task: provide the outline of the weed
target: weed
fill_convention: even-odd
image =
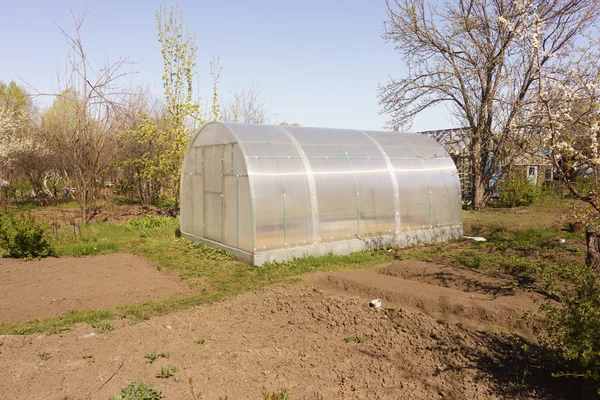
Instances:
[[[357,336],[353,336],[345,337],[344,340],[346,342],[354,342],[361,343],[367,341],[369,338],[366,336],[361,336],[355,335]]]
[[[193,400],[200,400],[202,399],[202,395],[200,392],[196,393],[195,393],[193,385],[193,380],[190,376],[189,380],[189,384],[190,390],[192,397]]]
[[[289,400],[289,398],[292,393],[288,390],[284,388],[283,388],[281,389],[280,389],[276,392],[269,393],[265,391],[264,393],[263,391],[264,400]]]
[[[109,332],[114,330],[115,328],[112,323],[106,322],[102,322],[104,323],[93,324],[92,327],[96,329],[97,329],[97,333],[104,333]]]
[[[176,366],[165,366],[167,367],[162,367],[160,371],[156,376],[157,378],[166,379],[167,379],[174,376],[174,373],[178,372],[179,368]]]
[[[95,363],[95,361],[92,355],[84,355],[82,358],[87,361],[91,363]]]
[[[199,339],[195,341],[195,343],[201,345],[205,343],[205,340],[203,339]]]
[[[122,390],[120,394],[116,396],[111,396],[108,400],[158,400],[164,398],[164,397],[160,391],[158,391],[151,386],[147,385],[141,380],[135,380],[137,381],[132,381],[124,388]]]
[[[167,359],[170,357],[170,353],[166,352],[158,353],[156,351],[152,351],[154,352],[145,355],[144,358],[148,359],[148,363],[153,363],[156,359],[161,358]]]
[[[51,356],[49,352],[44,351],[39,353],[38,352],[38,356],[44,361],[46,361],[51,358]]]
[[[454,256],[454,260],[456,264],[468,267],[469,268],[481,268],[481,256],[479,252],[472,250],[465,250],[460,252]]]

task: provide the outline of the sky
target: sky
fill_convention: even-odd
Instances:
[[[297,122],[304,126],[381,130],[390,116],[381,114],[376,89],[392,77],[399,78],[407,74],[401,55],[381,37],[386,10],[385,0],[306,0],[302,1],[230,0],[179,0],[179,6],[189,30],[196,33],[201,98],[205,101],[210,99],[212,82],[209,74],[212,52],[219,57],[223,68],[220,83],[220,94],[226,101],[235,88],[247,88],[254,84],[259,90],[266,105],[275,116],[273,122]],[[54,93],[59,88],[57,71],[65,68],[69,48],[59,26],[69,33],[75,32],[70,7],[77,13],[84,10],[87,2],[75,0],[0,0],[0,81],[14,80],[32,92]],[[161,94],[162,60],[157,35],[155,16],[160,0],[88,0],[86,17],[82,30],[83,44],[95,69],[126,55],[136,62],[129,69],[135,72],[129,85],[148,85],[157,95]],[[418,131],[451,128],[453,124],[445,110],[438,108],[416,118],[412,130]],[[48,106],[51,99],[37,96],[36,101],[41,108]]]

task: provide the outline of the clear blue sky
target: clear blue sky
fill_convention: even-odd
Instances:
[[[400,54],[380,37],[386,8],[384,0],[306,0],[302,1],[182,0],[178,3],[189,29],[197,34],[198,66],[202,96],[206,100],[210,94],[209,63],[212,51],[222,59],[221,95],[226,99],[234,86],[247,87],[254,83],[259,87],[266,104],[277,116],[277,121],[297,122],[305,126],[381,129],[389,116],[379,114],[377,84],[388,82],[389,76],[401,77],[405,70]],[[27,82],[40,91],[51,92],[57,87],[57,68],[65,66],[68,47],[56,24],[70,32],[74,31],[67,0],[0,0],[0,46],[1,52],[0,81]],[[105,59],[114,60],[124,54],[139,62],[132,68],[139,72],[134,78],[134,84],[145,83],[161,94],[162,61],[156,34],[155,14],[161,2],[157,0],[88,0],[88,17],[83,28],[84,43],[93,65],[100,66]],[[412,130],[442,129],[453,126],[443,108],[417,118]],[[74,0],[69,3],[75,11],[83,10],[85,2]],[[39,100],[41,106],[48,102]]]

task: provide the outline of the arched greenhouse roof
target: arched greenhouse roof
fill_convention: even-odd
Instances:
[[[462,236],[460,192],[459,178],[452,160],[441,146],[432,139],[419,134],[376,131],[223,123],[209,123],[200,128],[192,138],[184,161],[181,186],[181,228],[183,236],[229,250],[240,258],[257,265],[270,260],[282,260],[310,254],[345,253],[366,248],[395,244],[402,245],[443,240]]]

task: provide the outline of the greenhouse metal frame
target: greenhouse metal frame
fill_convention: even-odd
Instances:
[[[254,265],[312,255],[345,254],[366,249],[393,246],[404,247],[420,243],[438,242],[462,237],[460,182],[454,163],[443,148],[432,139],[422,135],[411,133],[211,122],[201,127],[193,136],[184,159],[181,180],[181,237],[226,250],[237,258]]]

